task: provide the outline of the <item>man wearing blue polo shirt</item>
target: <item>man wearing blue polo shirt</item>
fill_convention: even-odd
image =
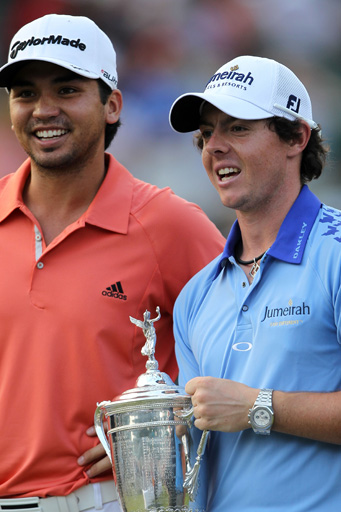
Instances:
[[[235,210],[237,219],[230,232],[223,254],[197,274],[184,288],[177,300],[174,313],[174,326],[181,383],[192,397],[196,428],[212,431],[206,453],[209,479],[199,484],[208,487],[207,512],[311,512],[329,512],[339,510],[341,505],[341,323],[340,319],[341,299],[341,212],[322,204],[305,184],[321,175],[327,151],[322,142],[320,128],[313,120],[310,98],[301,81],[286,67],[273,60],[242,55],[221,67],[208,82],[203,93],[184,94],[175,101],[170,112],[170,125],[178,132],[200,131],[195,136],[207,174],[225,206]]]

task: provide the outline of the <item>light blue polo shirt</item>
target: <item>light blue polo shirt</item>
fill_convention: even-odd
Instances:
[[[329,392],[341,389],[341,323],[340,319],[341,297],[340,293],[341,253],[341,212],[325,205],[305,186],[284,220],[274,243],[262,258],[259,270],[250,286],[243,271],[236,263],[233,252],[240,235],[238,223],[233,224],[223,253],[189,281],[177,299],[174,311],[174,328],[181,386],[197,375],[219,377],[238,381],[255,388],[272,388],[276,390]],[[238,433],[212,432],[207,452],[210,478],[208,484],[208,511],[213,512],[323,512],[333,512],[341,509],[341,447],[273,432],[268,436],[257,435],[251,429]]]

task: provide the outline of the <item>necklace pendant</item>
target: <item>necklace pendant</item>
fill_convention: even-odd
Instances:
[[[260,268],[259,264],[258,263],[255,258],[253,265],[250,270],[249,275],[252,279],[253,279]]]

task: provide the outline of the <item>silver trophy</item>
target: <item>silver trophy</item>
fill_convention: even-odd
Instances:
[[[148,356],[145,373],[138,377],[135,388],[126,391],[112,401],[105,401],[98,404],[95,413],[95,426],[97,434],[112,463],[114,477],[118,492],[121,506],[124,512],[206,512],[206,503],[205,466],[202,462],[209,431],[200,431],[193,426],[193,409],[190,396],[180,387],[174,384],[167,374],[158,370],[158,363],[154,357],[156,338],[154,323],[160,319],[160,309],[156,307],[157,317],[151,320],[149,311],[144,312],[143,321],[130,317],[130,321],[143,330],[146,342],[141,351],[143,355]],[[107,434],[103,423],[106,418]]]

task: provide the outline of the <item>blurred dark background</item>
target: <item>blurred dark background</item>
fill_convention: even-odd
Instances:
[[[169,108],[178,95],[186,92],[203,90],[208,78],[223,64],[238,55],[248,54],[273,58],[290,67],[306,85],[312,99],[314,120],[322,125],[322,132],[331,149],[327,166],[321,178],[311,184],[311,188],[327,204],[341,208],[341,132],[340,125],[341,111],[340,96],[341,74],[341,4],[338,0],[206,0],[29,0],[0,0],[0,65],[6,62],[9,43],[13,35],[24,24],[47,13],[82,15],[90,17],[110,36],[116,49],[119,84],[124,100],[121,127],[109,150],[137,177],[162,187],[169,186],[179,195],[200,205],[226,236],[235,215],[223,207],[202,166],[200,156],[192,143],[192,134],[182,135],[173,132],[168,123]],[[0,88],[0,175],[14,172],[26,156],[18,144],[10,128],[6,91]]]

